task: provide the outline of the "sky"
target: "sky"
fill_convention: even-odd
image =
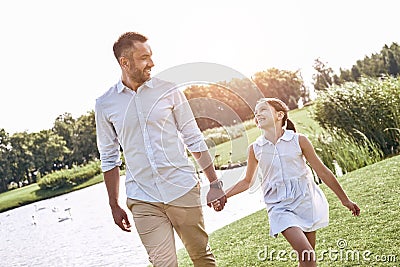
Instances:
[[[128,31],[137,31],[147,36],[153,52],[153,75],[178,65],[196,62],[207,62],[220,64],[233,69],[248,77],[257,72],[273,68],[294,71],[300,70],[307,85],[311,85],[314,59],[319,58],[339,73],[339,68],[349,69],[356,61],[381,50],[385,44],[400,43],[400,35],[398,13],[400,2],[393,0],[334,0],[273,0],[224,0],[180,1],[176,0],[158,1],[115,0],[111,1],[95,0],[14,0],[0,2],[0,128],[11,134],[24,131],[33,132],[51,128],[57,116],[67,112],[76,118],[94,109],[95,99],[119,80],[121,71],[112,52],[112,45],[121,34]]]

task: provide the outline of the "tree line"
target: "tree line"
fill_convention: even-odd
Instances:
[[[271,68],[267,70],[255,73],[251,79],[243,79],[235,78],[228,82],[224,81],[216,84],[198,85],[192,85],[185,89],[185,94],[193,111],[200,129],[204,130],[222,126],[230,126],[249,119],[253,118],[253,110],[258,99],[262,97],[278,97],[286,103],[291,110],[297,108],[300,98],[304,104],[309,101],[309,91],[306,87],[299,71],[280,70],[275,68]]]
[[[33,133],[21,132],[10,135],[4,129],[0,129],[0,192],[6,191],[9,183],[13,182],[19,187],[25,184],[35,183],[39,177],[47,174],[53,171],[65,168],[69,168],[75,165],[81,165],[99,157],[96,145],[95,120],[93,111],[74,119],[70,113],[65,113],[57,117],[52,128]]]
[[[340,68],[340,73],[337,75],[327,63],[322,61],[320,58],[316,59],[313,66],[317,73],[313,76],[314,84],[314,89],[317,91],[323,91],[333,85],[340,85],[346,82],[360,82],[362,77],[382,77],[387,75],[397,77],[400,73],[400,46],[394,42],[389,46],[385,44],[379,53],[374,53],[369,56],[365,56],[364,59],[358,60],[356,62],[350,69],[344,69]]]

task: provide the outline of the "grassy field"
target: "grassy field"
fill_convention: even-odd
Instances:
[[[5,192],[0,194],[0,212],[1,212],[31,203],[41,200],[53,197],[67,193],[87,187],[98,183],[103,181],[103,174],[100,174],[85,182],[76,186],[68,188],[63,188],[56,190],[46,190],[40,189],[37,183],[33,184],[20,188]]]
[[[349,173],[340,178],[340,182],[352,200],[358,203],[361,209],[361,217],[353,217],[349,211],[341,205],[336,196],[325,185],[321,185],[330,205],[330,225],[318,231],[316,254],[319,266],[400,266],[400,241],[399,237],[400,227],[399,217],[400,199],[400,155]],[[266,210],[261,210],[212,233],[210,237],[210,244],[217,259],[219,266],[223,267],[230,266],[248,267],[252,266],[297,266],[290,247],[281,234],[277,239],[268,236],[269,226]],[[180,266],[193,266],[188,258],[186,251],[182,249],[178,253]]]
[[[317,122],[317,121],[313,119],[313,110],[312,112],[313,107],[312,104],[301,109],[298,109],[290,111],[288,116],[295,124],[297,131],[302,133],[306,135],[311,134],[316,134],[321,133],[322,129],[321,127]]]

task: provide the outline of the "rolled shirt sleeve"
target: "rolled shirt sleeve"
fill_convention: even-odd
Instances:
[[[198,152],[207,151],[208,149],[203,136],[197,124],[187,99],[184,94],[181,90],[174,90],[174,103],[173,112],[177,126],[178,130],[181,134],[184,143],[190,152]]]
[[[119,150],[120,146],[118,140],[117,135],[113,126],[104,113],[102,108],[101,101],[97,98],[95,108],[96,131],[97,141],[97,146],[99,151],[101,163],[101,168],[103,172],[107,172],[117,166],[120,166],[122,163]]]

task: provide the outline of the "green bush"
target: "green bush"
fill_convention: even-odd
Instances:
[[[383,153],[376,144],[369,141],[366,137],[356,142],[353,137],[349,136],[344,133],[329,133],[325,131],[321,133],[308,136],[312,142],[316,152],[327,167],[338,176],[369,165],[381,161],[383,157]]]
[[[385,155],[400,153],[400,77],[395,78],[390,76],[385,76],[378,79],[363,77],[359,83],[351,82],[346,83],[340,86],[333,86],[321,93],[316,101],[314,118],[321,126],[329,131],[340,131],[345,132],[352,137],[358,142],[362,142],[367,137],[371,141],[379,145]]]
[[[84,182],[88,180],[101,173],[100,163],[99,161],[95,161],[83,166],[75,166],[71,169],[67,169],[58,171],[48,174],[44,176],[39,180],[38,184],[41,189],[50,189],[54,190],[59,188],[75,186],[76,185]]]

